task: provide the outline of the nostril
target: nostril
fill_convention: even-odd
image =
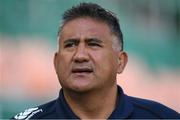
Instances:
[[[82,58],[81,58],[78,58],[74,59],[75,64],[76,63],[80,63],[87,62],[90,60]]]
[[[85,60],[89,58],[88,54],[88,50],[85,45],[84,43],[79,43],[78,47],[77,45],[76,51],[74,55],[74,59],[76,59],[78,61],[84,61],[85,58]]]
[[[89,61],[89,57],[87,52],[83,51],[84,52],[78,52],[75,54],[73,60],[74,58],[74,62],[78,63],[87,62]]]

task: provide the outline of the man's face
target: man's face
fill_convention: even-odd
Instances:
[[[118,59],[120,59],[120,52],[113,50],[113,44],[112,39],[115,39],[111,32],[107,24],[90,18],[77,18],[66,23],[63,28],[60,37],[59,47],[59,51],[55,55],[54,61],[56,72],[58,76],[61,85],[64,89],[68,90],[72,90],[78,92],[83,92],[91,90],[96,90],[100,88],[106,89],[115,85],[116,85],[116,76],[117,72],[122,72],[122,69],[119,68],[120,64]]]

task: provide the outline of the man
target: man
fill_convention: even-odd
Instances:
[[[54,58],[54,64],[57,75],[62,88],[57,99],[41,106],[28,109],[14,117],[14,119],[46,119],[50,118],[53,119],[57,118],[66,119],[104,119],[133,118],[180,118],[180,114],[165,106],[155,102],[147,100],[131,97],[124,94],[122,89],[117,84],[116,76],[124,71],[124,69],[128,60],[127,53],[123,51],[123,39],[118,20],[113,13],[104,9],[97,4],[89,3],[82,3],[64,12],[63,22],[58,33],[59,48]]]

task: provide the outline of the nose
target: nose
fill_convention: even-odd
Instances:
[[[74,57],[74,62],[79,63],[88,62],[89,61],[89,57],[88,52],[84,44],[82,43],[80,43],[77,47]]]

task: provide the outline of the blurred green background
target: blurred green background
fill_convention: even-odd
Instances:
[[[46,83],[53,83],[50,90],[47,85],[43,85],[43,89],[36,88],[35,91],[40,89],[39,94],[34,94],[33,88],[22,87],[22,82],[17,82],[19,78],[25,80],[39,80],[39,78],[32,78],[31,75],[38,76],[40,74],[33,73],[25,79],[21,76],[27,70],[19,70],[20,63],[24,60],[22,56],[24,55],[25,58],[30,57],[31,54],[26,54],[27,47],[24,44],[28,46],[29,50],[33,45],[33,48],[37,48],[34,53],[38,53],[33,57],[43,55],[41,62],[48,58],[48,61],[41,63],[45,66],[47,62],[49,66],[53,67],[52,61],[48,57],[53,57],[53,53],[56,49],[57,30],[61,21],[61,17],[64,11],[72,6],[84,1],[82,0],[0,0],[0,118],[9,118],[26,108],[30,106],[37,105],[54,98],[57,95],[59,88],[58,82],[51,81]],[[156,77],[164,71],[174,78],[167,78],[170,83],[174,83],[179,85],[180,78],[179,74],[180,68],[180,0],[83,0],[85,1],[97,3],[106,8],[116,13],[120,20],[121,27],[124,37],[125,49],[132,58],[139,58],[148,69],[147,75],[157,76]],[[169,103],[177,107],[175,109],[180,112],[180,103]],[[178,87],[176,89],[175,98],[179,100],[180,94]],[[47,72],[45,73],[49,73],[50,79],[56,74]],[[39,68],[39,64],[35,63],[35,66]],[[159,79],[162,83],[164,78],[160,79]],[[17,58],[21,54],[21,59]],[[30,63],[34,64],[30,59]],[[36,69],[32,67],[32,71]],[[26,92],[21,92],[26,89]],[[142,65],[138,68],[141,69]],[[49,69],[53,71],[53,68]],[[19,74],[19,77],[15,76]],[[158,82],[158,79],[154,80]],[[30,97],[28,96],[30,91]],[[13,66],[18,66],[12,68]]]

